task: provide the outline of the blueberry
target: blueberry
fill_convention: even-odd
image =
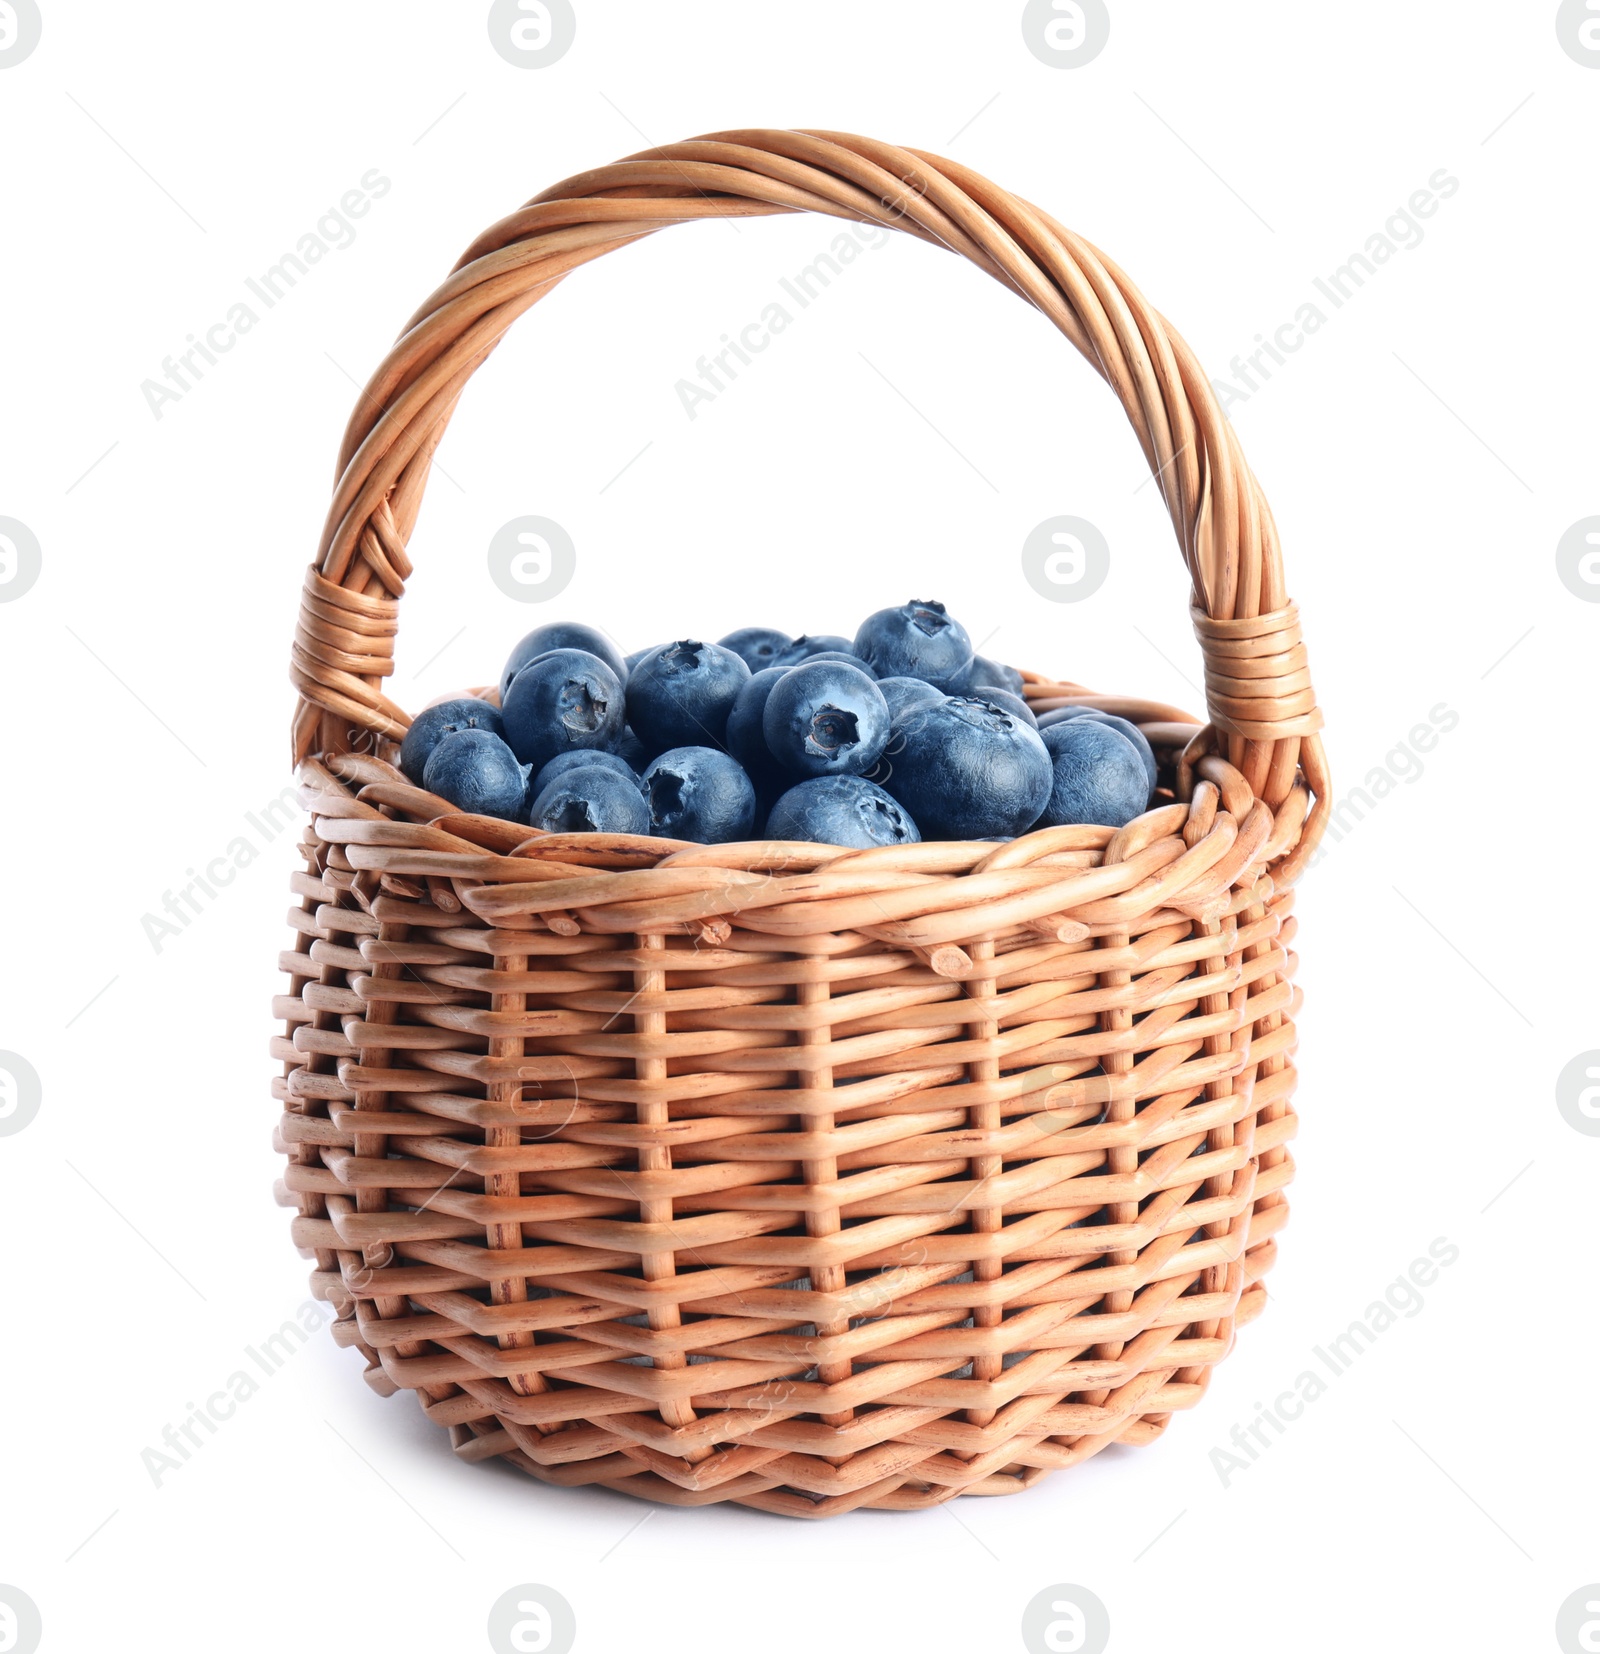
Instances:
[[[503,703],[512,680],[523,667],[539,656],[552,651],[578,649],[593,655],[605,662],[623,683],[627,679],[629,666],[611,639],[598,629],[577,623],[556,622],[544,625],[527,634],[511,651],[500,679],[501,698]]]
[[[882,785],[910,812],[926,836],[955,839],[1010,837],[1029,828],[1038,818],[1051,794],[1051,758],[1035,728],[1001,707],[978,697],[959,697],[908,710],[895,721],[887,755],[891,768]]]
[[[785,633],[768,628],[743,627],[719,640],[719,646],[730,650],[744,660],[753,674],[777,663],[778,657],[791,647],[793,640]]]
[[[529,790],[531,797],[536,799],[552,782],[572,769],[580,767],[596,767],[607,768],[624,777],[636,787],[638,782],[638,773],[625,759],[612,752],[592,749],[573,748],[550,759],[536,774]]]
[[[741,688],[750,679],[750,667],[732,650],[694,640],[684,640],[661,646],[642,660],[631,675],[627,698],[627,720],[651,754],[676,747],[717,746],[723,742],[728,715]]]
[[[913,706],[930,705],[944,698],[943,693],[927,682],[918,678],[900,676],[879,679],[878,686],[888,705],[892,721]]]
[[[874,678],[875,674],[870,664],[854,653],[843,650],[828,650],[809,655],[802,661],[794,664],[811,664],[817,662],[837,662],[850,665],[861,671],[870,678]]]
[[[547,832],[570,833],[603,832],[610,833],[649,834],[651,823],[650,812],[636,777],[594,763],[566,768],[536,794],[529,816],[531,825]]]
[[[1058,709],[1039,720],[1041,730],[1055,727],[1062,723],[1082,718],[1102,723],[1115,729],[1132,743],[1139,752],[1144,763],[1150,790],[1154,791],[1158,778],[1158,768],[1153,748],[1138,726],[1126,719],[1091,707],[1078,706]]]
[[[652,653],[663,645],[653,645],[628,654],[625,658],[625,664],[629,675],[646,656]],[[626,682],[625,676],[622,681]]]
[[[414,785],[424,786],[424,774],[428,758],[443,737],[458,730],[470,728],[484,729],[503,739],[505,731],[501,713],[486,701],[470,697],[435,704],[421,712],[408,730],[401,747],[399,767]]]
[[[1055,709],[1040,716],[1037,723],[1041,729],[1053,727],[1058,724],[1091,714],[1096,709],[1083,705],[1074,705]]]
[[[912,600],[900,606],[877,611],[861,624],[852,651],[869,662],[877,677],[909,676],[923,679],[948,693],[959,683],[974,655],[966,629],[948,616],[942,603]]]
[[[1041,732],[1052,762],[1052,786],[1038,825],[1093,824],[1120,828],[1144,812],[1149,802],[1150,786],[1141,752],[1125,736],[1099,719],[1086,717],[1062,721]]]
[[[1120,733],[1134,745],[1144,764],[1150,791],[1153,793],[1158,781],[1158,765],[1152,746],[1139,727],[1127,719],[1097,710],[1088,715],[1089,721],[1100,722]]]
[[[964,689],[978,689],[989,687],[1005,689],[1019,698],[1023,695],[1024,680],[1020,671],[1013,667],[999,663],[982,656],[974,656],[962,681]]]
[[[724,751],[702,746],[684,746],[664,752],[648,766],[640,784],[649,812],[652,834],[703,843],[723,843],[749,839],[755,831],[757,803],[754,787],[742,767]]]
[[[1035,714],[1022,697],[998,686],[986,685],[962,692],[965,697],[985,700],[1002,707],[1009,712],[1023,719],[1033,728],[1039,725]]]
[[[824,843],[852,849],[920,842],[921,835],[915,823],[895,799],[878,786],[858,776],[832,775],[805,780],[782,795],[772,809],[765,829],[768,839]]]
[[[764,734],[763,719],[766,702],[775,684],[787,674],[788,668],[772,666],[755,673],[741,688],[727,720],[724,744],[749,775],[759,798],[769,803],[790,786],[792,779],[769,751]]]
[[[855,647],[851,640],[839,635],[824,634],[809,636],[801,634],[771,664],[790,667],[800,664],[816,654],[835,651],[854,654]]]
[[[610,749],[620,739],[623,727],[624,695],[617,674],[601,659],[581,649],[558,649],[541,655],[518,671],[506,696],[503,711],[507,739],[520,760],[539,770],[552,758],[573,748]]]
[[[519,763],[512,749],[497,735],[484,728],[463,728],[444,736],[434,748],[425,765],[423,784],[428,790],[468,813],[496,816],[515,821],[523,821],[530,769]]]
[[[861,774],[872,768],[884,751],[890,732],[888,705],[873,679],[863,670],[841,662],[810,661],[785,673],[768,694],[763,715],[763,730],[770,753],[789,770],[804,775]]]
[[[641,773],[648,763],[650,755],[631,727],[625,727],[615,746],[615,754],[625,762],[637,773]]]

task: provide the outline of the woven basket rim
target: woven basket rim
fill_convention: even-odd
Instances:
[[[581,265],[676,222],[806,211],[894,228],[965,257],[1047,315],[1118,395],[1164,498],[1191,578],[1191,620],[1204,657],[1210,741],[1274,810],[1301,783],[1312,807],[1288,877],[1297,877],[1331,813],[1331,791],[1297,608],[1286,593],[1276,522],[1202,371],[1182,339],[1110,258],[1044,212],[949,159],[840,132],[732,130],[640,152],[555,185],[483,233],[407,323],[396,345],[360,394],[342,445],[339,477],[316,560],[307,572],[290,671],[300,697],[292,731],[295,760],[402,736],[411,719],[382,689],[392,671],[399,601],[412,568],[407,548],[437,447],[466,384],[515,320]]]

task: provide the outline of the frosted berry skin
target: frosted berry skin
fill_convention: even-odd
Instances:
[[[974,656],[966,629],[948,615],[942,602],[913,600],[904,604],[875,612],[863,622],[851,650],[867,662],[877,677],[908,676],[923,679],[950,695],[964,681]]]
[[[753,837],[758,806],[754,787],[741,766],[728,753],[712,748],[689,746],[669,750],[655,759],[645,771],[639,786],[650,813],[650,832],[656,836],[705,843],[737,842]]]
[[[1051,758],[1038,733],[1030,724],[994,703],[979,697],[957,697],[910,709],[895,721],[879,778],[882,785],[907,809],[925,836],[956,840],[1012,837],[1031,828],[1050,798],[1052,781]]]
[[[963,692],[971,692],[987,688],[1002,688],[1019,697],[1023,695],[1024,680],[1020,670],[981,656],[974,656],[959,681]]]
[[[529,769],[518,762],[512,749],[496,735],[485,729],[466,727],[444,736],[434,747],[424,769],[424,787],[466,813],[494,816],[513,821],[525,820]]]
[[[914,706],[933,704],[944,698],[943,692],[921,679],[901,676],[878,679],[878,687],[889,706],[891,721]]]
[[[615,753],[603,750],[575,748],[554,757],[536,773],[530,788],[530,797],[536,798],[558,777],[576,767],[595,767],[608,768],[624,777],[637,789],[639,774],[624,758]]]
[[[999,706],[1028,723],[1032,727],[1038,728],[1038,721],[1036,716],[1023,698],[1005,689],[992,686],[985,686],[961,692],[968,698],[977,698],[987,700]]]
[[[630,727],[625,727],[616,743],[614,751],[636,774],[641,773],[648,763],[650,755],[640,740]]]
[[[536,772],[561,753],[575,749],[612,749],[623,733],[624,699],[621,681],[608,664],[584,650],[563,649],[545,653],[523,667],[513,679],[502,709],[507,741],[521,762],[531,765]]]
[[[792,667],[803,663],[818,654],[836,652],[855,654],[854,645],[850,639],[839,635],[821,634],[810,636],[803,634],[793,641],[771,664]]]
[[[594,655],[605,662],[623,683],[627,680],[628,668],[625,658],[606,634],[593,627],[573,622],[548,623],[535,629],[518,642],[509,655],[500,680],[502,703],[511,682],[521,669],[539,656],[555,650],[578,649]]]
[[[1120,828],[1146,810],[1151,789],[1142,755],[1130,740],[1106,723],[1090,716],[1057,723],[1040,733],[1051,760],[1051,790],[1037,822],[1040,827],[1074,824],[1091,824]]]
[[[749,775],[759,798],[769,804],[791,785],[794,779],[768,750],[763,727],[763,717],[767,700],[775,684],[787,674],[788,668],[767,667],[753,675],[741,689],[727,720],[724,745]]]
[[[769,752],[786,769],[798,776],[862,774],[874,767],[889,739],[890,721],[887,703],[873,679],[860,669],[843,662],[814,660],[785,672],[768,694],[763,714],[763,731]]]
[[[467,728],[484,729],[504,740],[505,731],[501,712],[488,702],[471,696],[430,706],[419,714],[408,730],[401,747],[399,768],[414,785],[422,786],[428,758],[445,735]]]
[[[595,764],[568,766],[536,794],[528,815],[531,826],[553,833],[602,832],[641,835],[650,832],[650,810],[640,790],[638,778]]]
[[[870,678],[875,678],[875,674],[869,664],[853,653],[843,650],[829,650],[810,655],[796,664],[806,665],[824,662],[835,662],[850,665],[861,671]]]
[[[886,790],[858,776],[824,776],[803,781],[783,794],[774,805],[768,818],[764,836],[774,840],[813,842],[849,848],[866,848],[921,842],[920,830],[905,809]]]
[[[1158,782],[1158,767],[1153,748],[1141,730],[1128,719],[1097,710],[1089,715],[1091,721],[1099,722],[1116,730],[1132,743],[1140,754],[1146,771],[1149,789],[1152,794]]]
[[[1041,730],[1073,719],[1084,718],[1102,723],[1118,731],[1134,745],[1143,759],[1151,793],[1155,789],[1158,779],[1158,766],[1153,749],[1142,731],[1128,719],[1088,707],[1062,708],[1046,715],[1039,721]]]
[[[777,664],[780,656],[792,646],[793,641],[788,634],[769,628],[755,627],[743,627],[718,640],[719,645],[740,656],[754,674]]]
[[[730,649],[688,638],[662,646],[643,657],[630,675],[627,692],[627,722],[652,756],[680,746],[719,746],[723,743],[728,716],[740,691],[751,675],[749,666]]]

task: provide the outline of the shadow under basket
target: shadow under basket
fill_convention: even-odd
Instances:
[[[838,133],[731,132],[655,150],[558,185],[484,234],[414,318],[357,403],[325,536],[307,580],[292,669],[305,832],[281,1016],[281,1195],[340,1344],[359,1350],[375,1390],[410,1390],[467,1461],[501,1457],[549,1484],[594,1484],[680,1506],[725,1500],[804,1517],[1018,1491],[1113,1444],[1146,1445],[1200,1398],[1239,1327],[1261,1310],[1294,1162],[1293,885],[1321,834],[1330,799],[1317,710],[1270,513],[1192,354],[1113,263],[1046,215],[953,162]],[[1029,675],[1034,709],[1091,703],[1141,724],[1161,763],[1155,804],[1127,827],[1059,826],[1003,843],[931,843],[865,851],[773,842],[710,846],[610,835],[553,835],[455,811],[392,767],[408,716],[384,695],[413,527],[432,455],[467,380],[515,319],[576,266],[676,222],[807,210],[902,230],[971,259],[1054,321],[1120,397],[1164,497],[1191,577],[1209,718]]]

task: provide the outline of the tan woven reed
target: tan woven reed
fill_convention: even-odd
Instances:
[[[599,1483],[665,1503],[737,1502],[791,1515],[924,1507],[964,1493],[1011,1493],[1116,1443],[1145,1444],[1198,1399],[1241,1324],[1260,1310],[1290,1178],[1295,1004],[1290,888],[1323,828],[1329,796],[1316,707],[1271,515],[1192,354],[1111,261],[1043,213],[953,162],[838,133],[730,132],[649,152],[561,183],[484,234],[412,319],[358,402],[294,646],[295,752],[309,812],[281,1014],[283,1201],[297,1209],[293,1233],[377,1390],[410,1389],[468,1461],[501,1456],[548,1483]],[[1000,845],[932,843],[866,852],[772,843],[706,847],[641,838],[546,834],[452,811],[391,767],[408,715],[385,695],[412,528],[432,456],[465,383],[515,319],[575,267],[673,222],[807,210],[896,228],[966,256],[1046,314],[1116,391],[1160,483],[1190,575],[1211,720],[1033,675],[1026,692],[1037,710],[1085,700],[1138,720],[1164,759],[1157,805],[1125,828],[1059,827]]]

